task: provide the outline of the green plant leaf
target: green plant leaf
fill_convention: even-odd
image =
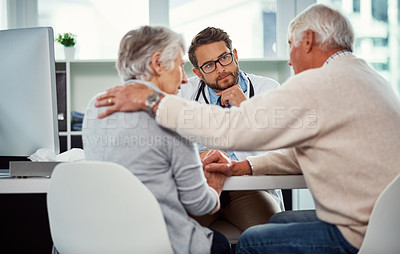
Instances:
[[[63,45],[63,46],[67,47],[71,47],[75,45],[76,43],[76,35],[75,35],[71,33],[66,33],[62,34],[58,34],[58,38],[57,36],[56,41]]]

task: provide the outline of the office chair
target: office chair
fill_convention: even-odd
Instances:
[[[391,182],[382,192],[379,196],[372,211],[366,233],[361,247],[358,253],[361,254],[374,254],[379,253],[392,254],[396,254],[400,253],[400,241],[399,237],[400,233],[400,204],[399,200],[400,190],[400,174],[391,181]]]
[[[51,236],[55,247],[60,254],[77,253],[173,253],[163,215],[158,202],[154,196],[146,186],[126,168],[115,163],[107,162],[84,161],[58,164],[53,171],[47,196],[47,204]]]

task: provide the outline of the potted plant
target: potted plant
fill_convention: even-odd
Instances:
[[[58,34],[58,36],[55,40],[65,47],[64,48],[65,57],[67,60],[70,59],[74,59],[75,53],[75,47],[74,47],[76,43],[76,35],[75,35],[71,33],[66,33],[62,34]]]

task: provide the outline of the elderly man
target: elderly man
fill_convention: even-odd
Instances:
[[[263,150],[286,148],[283,153],[270,153],[227,165],[218,165],[218,170],[232,175],[251,174],[255,175],[274,174],[303,174],[315,202],[316,210],[305,214],[301,212],[284,212],[273,216],[268,224],[251,227],[242,234],[237,247],[237,253],[356,253],[362,244],[372,209],[378,196],[393,178],[400,173],[400,159],[397,155],[400,141],[400,102],[387,82],[363,60],[352,55],[353,31],[348,19],[337,11],[324,5],[317,4],[311,6],[293,19],[289,27],[290,61],[296,75],[288,79],[280,88],[245,101],[235,110],[196,104],[171,96],[162,96],[161,100],[151,104],[146,98],[155,92],[141,85],[137,85],[109,90],[107,94],[98,98],[98,106],[111,105],[101,117],[119,110],[142,110],[148,108],[155,112],[158,123],[184,136],[207,145],[217,137],[226,140],[218,148],[230,149]],[[225,116],[224,123],[211,121]],[[246,139],[240,134],[247,131]],[[219,161],[210,157],[211,161]]]

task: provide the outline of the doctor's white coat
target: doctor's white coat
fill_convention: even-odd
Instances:
[[[204,104],[210,101],[210,97],[208,89],[206,85],[202,92],[201,88],[201,79],[195,76],[188,79],[188,83],[182,85],[178,95],[183,98],[190,100],[196,100],[198,97],[197,101]],[[241,75],[245,81],[247,85],[247,90],[245,95],[248,100],[250,96],[250,85],[252,85],[254,90],[254,96],[267,92],[276,88],[279,86],[279,83],[271,78],[259,76],[252,74],[247,74],[240,70],[239,75]],[[259,152],[238,151],[234,151],[235,156],[240,160],[245,160],[249,156],[253,156],[265,153],[261,151]],[[283,212],[284,210],[283,200],[281,190],[268,190],[269,193],[275,197]],[[198,144],[199,152],[206,150],[208,148]]]

